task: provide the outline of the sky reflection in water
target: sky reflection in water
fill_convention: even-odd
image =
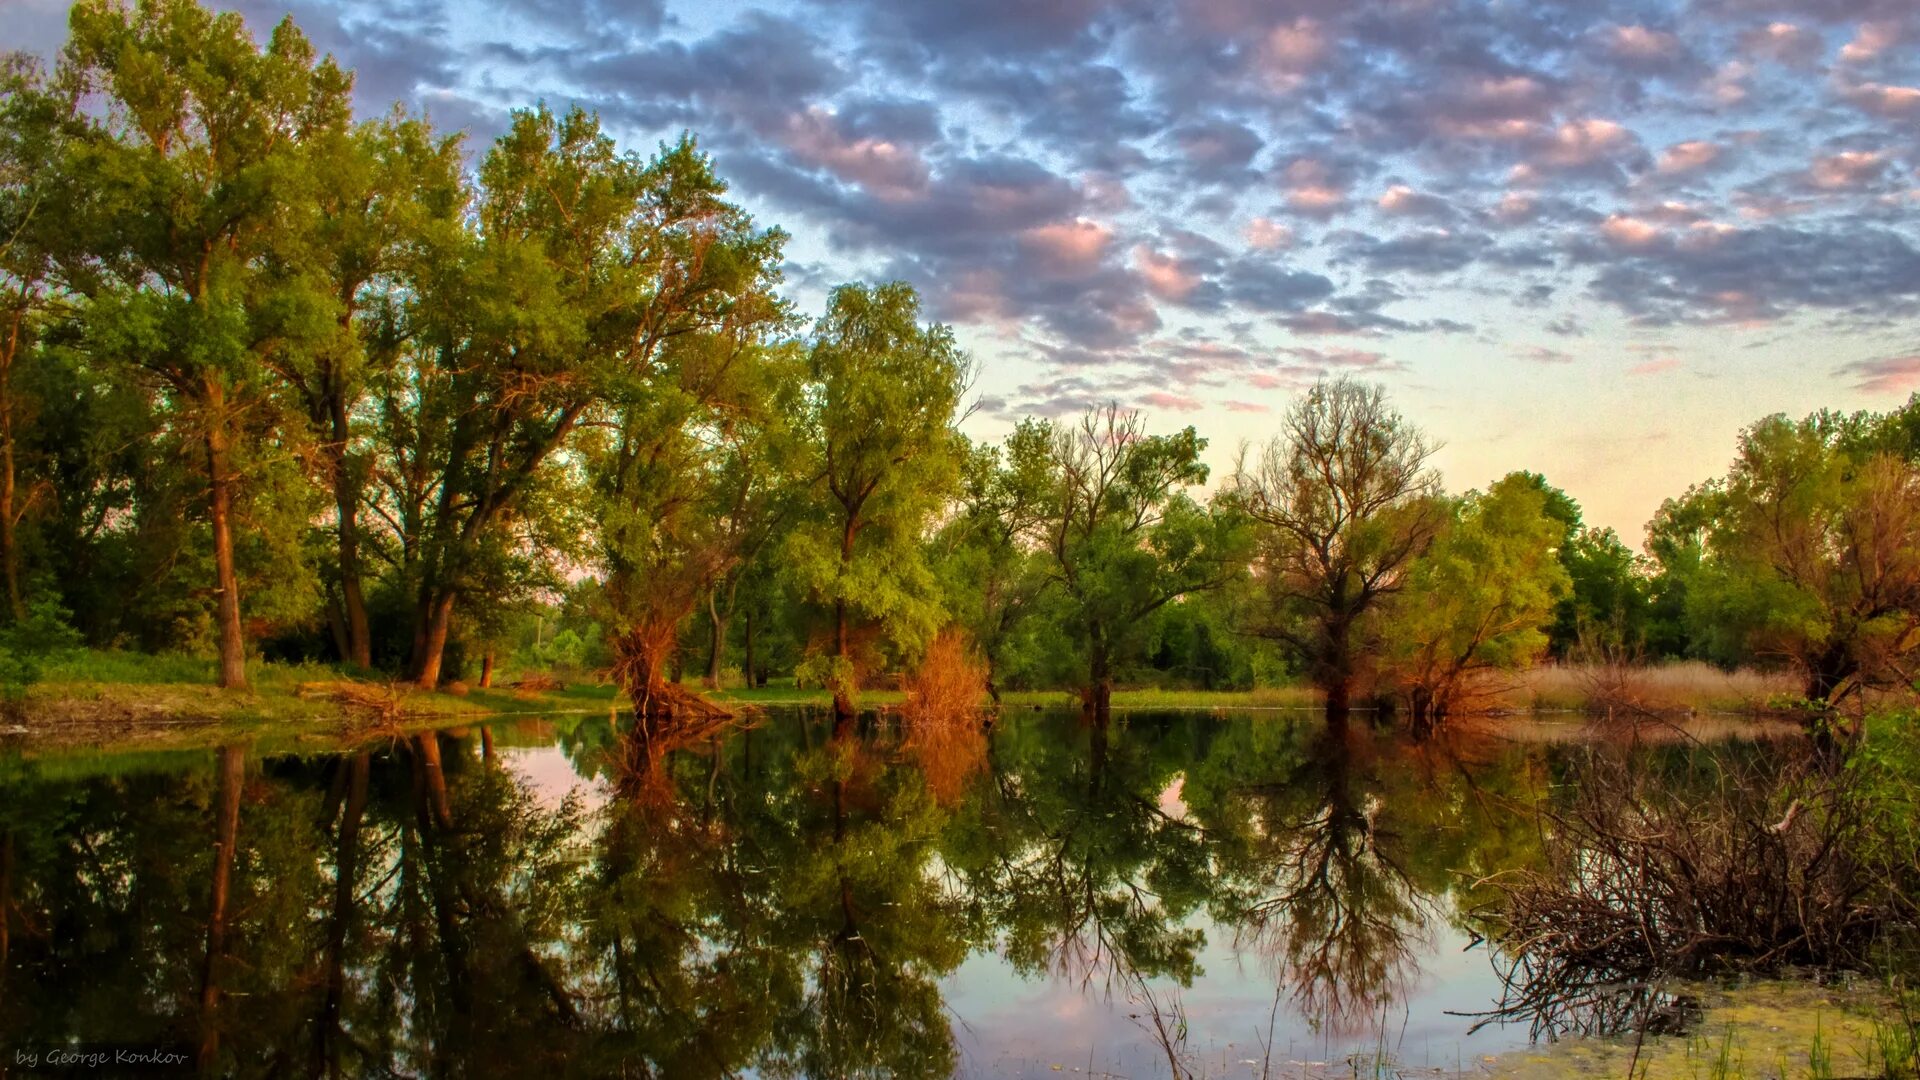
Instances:
[[[1578,779],[1579,747],[1554,741],[1455,737],[1419,747],[1359,725],[1340,735],[1314,716],[1129,714],[1103,734],[1071,716],[1022,714],[1004,719],[989,740],[905,741],[883,723],[836,742],[826,721],[792,713],[648,750],[597,717],[510,724],[419,738],[356,755],[262,756],[244,750],[101,759],[0,759],[0,818],[12,864],[0,1016],[0,1049],[74,1039],[154,1040],[189,1046],[240,1076],[290,1072],[596,1075],[641,1061],[659,1075],[1057,1075],[1052,1066],[1131,1076],[1167,1075],[1152,1012],[1174,1033],[1184,1016],[1187,1065],[1208,1075],[1258,1075],[1270,1030],[1274,1067],[1386,1051],[1405,1064],[1452,1067],[1526,1042],[1524,1025],[1467,1030],[1501,995],[1497,970],[1461,915],[1486,899],[1472,883],[1534,857],[1534,808]],[[233,829],[229,897],[216,900],[224,827]],[[238,822],[222,819],[238,775]]]

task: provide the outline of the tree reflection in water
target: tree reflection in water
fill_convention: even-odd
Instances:
[[[886,722],[834,730],[828,719],[777,715],[756,724],[638,733],[599,719],[476,735],[417,735],[397,744],[309,758],[228,751],[86,762],[73,779],[31,759],[0,759],[4,973],[0,980],[0,1046],[74,1040],[153,1041],[205,1053],[213,1071],[241,1076],[364,1075],[946,1076],[963,1064],[944,991],[969,955],[1139,1013],[1172,1009],[1226,944],[1262,959],[1293,1008],[1330,1032],[1358,1030],[1404,1002],[1439,929],[1464,925],[1474,881],[1537,857],[1532,811],[1571,759],[1548,748],[1482,741],[1410,745],[1367,729],[1254,717],[1136,717],[1093,728],[1053,715],[1007,720],[985,741],[947,748],[901,739]],[[559,747],[600,788],[599,805],[538,793],[510,764],[528,741]]]

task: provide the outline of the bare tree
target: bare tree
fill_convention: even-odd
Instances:
[[[1230,485],[1232,492],[1259,531],[1255,573],[1266,600],[1248,629],[1289,647],[1324,694],[1331,718],[1346,716],[1361,656],[1363,620],[1386,598],[1398,591],[1412,562],[1430,545],[1443,518],[1437,474],[1426,466],[1436,447],[1389,406],[1382,387],[1343,377],[1314,385],[1286,414],[1280,431],[1251,465],[1244,454]]]

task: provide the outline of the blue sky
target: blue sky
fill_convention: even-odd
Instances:
[[[261,32],[286,13],[359,74],[359,105],[370,114],[401,100],[485,144],[513,108],[539,100],[592,107],[636,150],[692,130],[758,219],[791,232],[790,290],[811,309],[837,281],[894,276],[913,282],[980,360],[974,433],[990,437],[1022,414],[1063,415],[1108,398],[1145,409],[1155,430],[1195,424],[1223,470],[1243,440],[1262,441],[1292,394],[1324,373],[1351,373],[1386,383],[1405,412],[1445,444],[1437,461],[1454,489],[1484,485],[1513,467],[1541,470],[1634,544],[1660,500],[1725,469],[1738,427],[1768,412],[1894,406],[1920,385],[1920,12],[1913,0],[1710,0],[1702,3],[1472,0],[850,0],[759,4],[536,0],[246,0],[237,6]],[[65,2],[9,0],[0,5],[0,44],[51,54],[64,36]]]

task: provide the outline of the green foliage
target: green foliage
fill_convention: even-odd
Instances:
[[[40,679],[44,664],[78,647],[81,641],[79,634],[69,626],[66,612],[50,599],[41,599],[34,602],[23,619],[14,621],[0,629],[0,698],[17,700],[28,687]]]
[[[1663,508],[1648,542],[1684,607],[1689,636],[1700,653],[1720,661],[1790,662],[1806,679],[1806,697],[1816,703],[1833,704],[1867,687],[1904,682],[1905,660],[1920,647],[1920,487],[1920,477],[1904,459],[1881,448],[1887,439],[1877,434],[1899,423],[1867,414],[1816,413],[1800,421],[1770,416],[1742,432],[1739,454],[1727,477]]]
[[[915,655],[943,622],[939,590],[922,545],[928,528],[959,481],[962,445],[952,426],[969,365],[945,326],[919,326],[919,299],[908,285],[896,282],[877,286],[847,285],[835,290],[813,336],[808,359],[807,385],[795,424],[805,449],[803,474],[815,477],[808,501],[782,547],[782,560],[816,618],[817,648],[846,662],[831,672],[836,686],[847,686],[848,671],[873,670],[880,649]]]
[[[1203,507],[1185,492],[1206,480],[1208,469],[1198,458],[1207,443],[1190,427],[1172,435],[1145,435],[1140,416],[1111,405],[1089,411],[1076,426],[1056,428],[1045,446],[1034,440],[1023,453],[1046,456],[1051,484],[1031,531],[1049,558],[1062,626],[1077,653],[1087,707],[1101,713],[1110,699],[1116,668],[1144,652],[1152,619],[1165,606],[1185,596],[1221,587],[1243,574],[1250,538],[1246,520],[1230,500]],[[1015,462],[1015,469],[1035,469],[1035,465]]]
[[[1547,497],[1522,474],[1513,474],[1492,485],[1485,494],[1471,492],[1457,502],[1434,542],[1412,567],[1403,590],[1386,613],[1389,664],[1418,724],[1441,718],[1475,690],[1474,679],[1481,671],[1526,667],[1548,648],[1548,629],[1556,604],[1569,592],[1569,579],[1556,550],[1565,533],[1564,524],[1547,514]]]

